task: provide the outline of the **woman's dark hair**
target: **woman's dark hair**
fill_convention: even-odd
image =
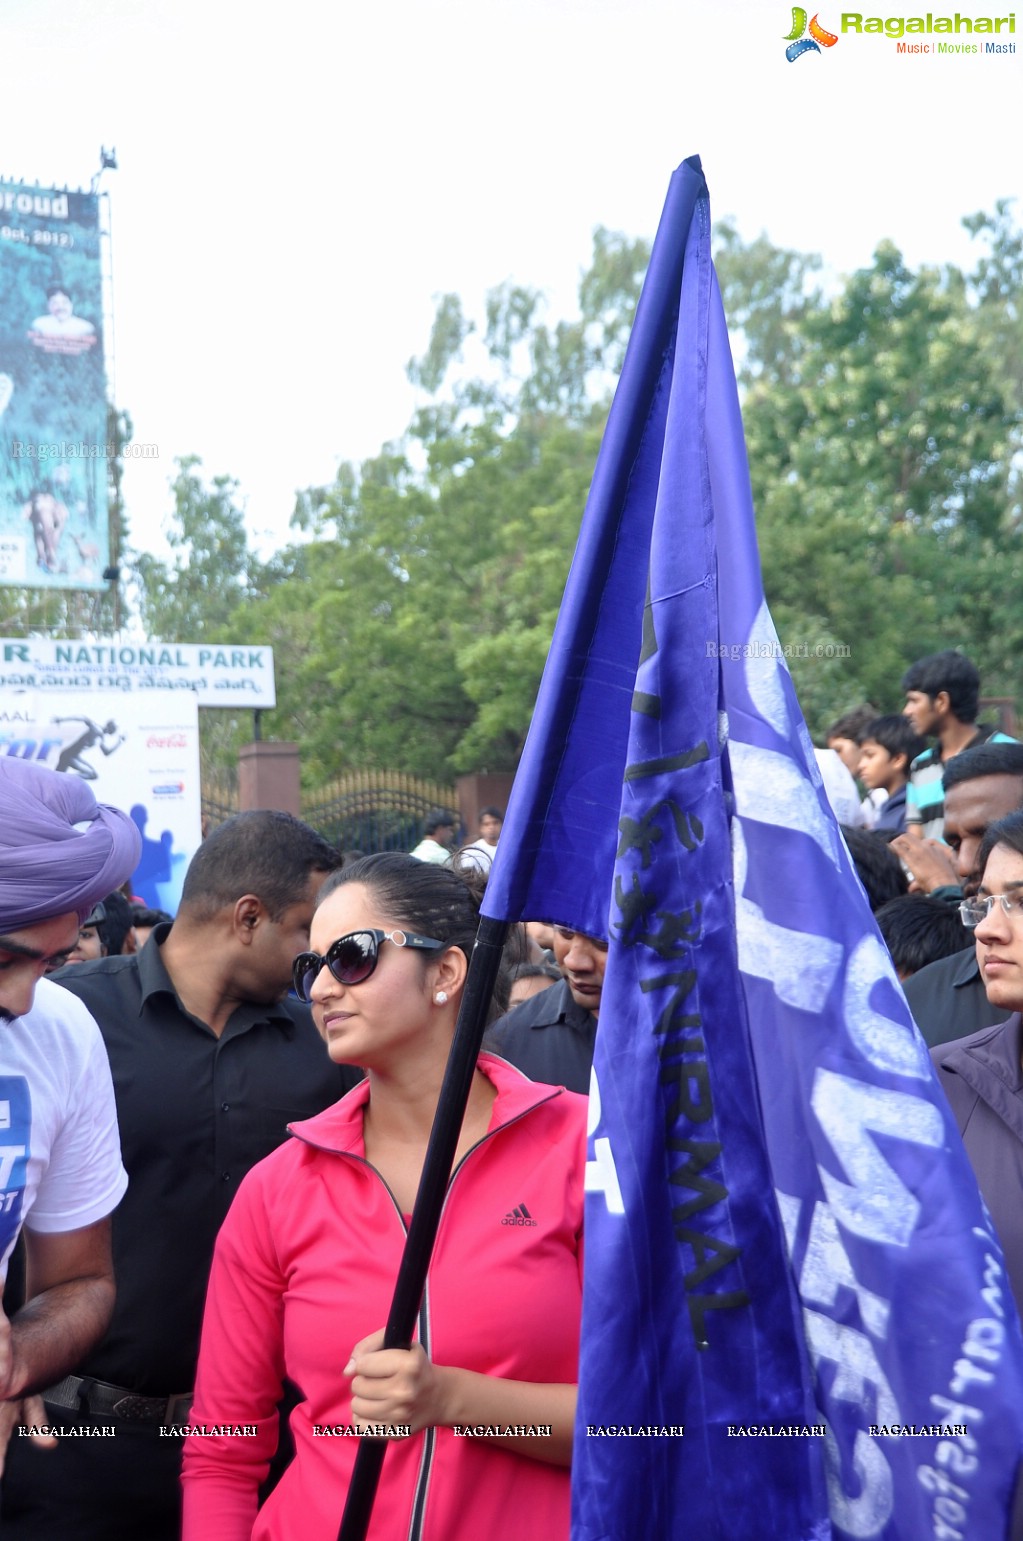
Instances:
[[[473,884],[471,873],[432,864],[402,853],[388,852],[362,857],[330,875],[319,892],[317,905],[340,887],[356,883],[365,886],[374,896],[384,913],[397,925],[461,949],[467,958],[471,956],[479,920],[479,907],[482,888]]]
[[[508,926],[501,960],[495,980],[492,1002],[492,1007],[497,1014],[503,1015],[510,1007],[510,996],[511,982],[520,966],[529,960],[529,941],[525,926],[521,923],[513,923]],[[464,878],[471,879],[475,877],[481,888],[485,890],[490,868],[486,872],[469,862],[463,863],[456,857],[452,868]]]
[[[122,949],[125,937],[133,922],[131,906],[121,893],[114,891],[103,898],[105,917],[98,925],[99,935],[109,955],[119,955]]]
[[[520,922],[509,925],[503,952],[503,965],[509,972],[530,961],[529,937],[524,924]]]
[[[985,834],[978,850],[976,870],[982,875],[993,849],[997,846],[1004,846],[1023,857],[1023,810],[1011,814],[991,824]]]

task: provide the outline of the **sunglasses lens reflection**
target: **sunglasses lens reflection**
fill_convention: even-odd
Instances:
[[[360,932],[338,939],[328,950],[325,956],[310,952],[300,955],[295,961],[293,968],[293,981],[295,992],[303,1002],[310,1003],[312,989],[321,970],[325,965],[334,978],[343,985],[359,984],[371,976],[376,966],[378,958],[377,938],[370,932]]]
[[[322,964],[317,955],[306,953],[296,959],[293,970],[293,983],[295,992],[303,1002],[310,1003],[310,992]]]
[[[327,964],[333,976],[342,984],[356,984],[365,980],[374,970],[377,960],[376,939],[369,933],[360,933],[341,939],[330,948],[326,957]]]

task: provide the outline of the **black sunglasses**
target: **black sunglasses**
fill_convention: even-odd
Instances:
[[[400,930],[388,932],[378,929],[366,929],[347,934],[334,941],[323,956],[311,951],[300,954],[293,964],[293,987],[300,1000],[309,1004],[313,984],[324,966],[328,968],[333,978],[343,985],[353,985],[363,982],[371,976],[378,963],[380,943],[390,941],[396,946],[423,949],[437,949],[445,946],[445,942]]]

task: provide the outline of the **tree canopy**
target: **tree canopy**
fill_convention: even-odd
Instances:
[[[142,558],[143,614],[151,634],[169,638],[234,637],[275,646],[279,708],[266,716],[265,731],[300,742],[309,783],[346,768],[391,767],[439,779],[464,770],[512,770],[521,750],[649,252],[646,243],[598,229],[574,319],[550,321],[542,293],[509,282],[490,292],[478,317],[453,294],[440,297],[427,349],[408,366],[419,400],[406,433],[362,464],[343,463],[333,483],[298,495],[292,543],[263,563],[250,552],[234,483],[222,476],[206,487],[195,460],[182,461],[174,489],[173,564]],[[978,662],[987,693],[1013,695],[1023,627],[1020,605],[1020,460],[1023,400],[1023,233],[1003,203],[964,222],[975,240],[975,266],[911,269],[891,242],[881,242],[868,266],[825,287],[819,258],[718,229],[717,265],[737,358],[766,592],[783,642],[834,645],[832,657],[795,657],[790,666],[812,731],[860,699],[898,710],[900,675],[913,657],[959,644]]]

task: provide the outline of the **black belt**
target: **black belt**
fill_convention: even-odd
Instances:
[[[143,1396],[124,1388],[90,1378],[68,1375],[60,1382],[41,1392],[44,1401],[60,1407],[76,1411],[84,1411],[97,1416],[110,1416],[130,1422],[139,1422],[168,1426],[187,1424],[190,1418],[193,1396],[192,1392],[166,1397]]]

